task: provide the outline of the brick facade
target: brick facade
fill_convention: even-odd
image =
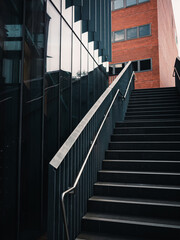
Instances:
[[[148,2],[126,8],[112,11],[112,32],[120,30],[139,26],[147,24],[151,24],[151,35],[149,36],[135,39],[112,43],[112,60],[111,64],[126,62],[130,60],[134,61],[137,60],[152,58],[152,71],[138,72],[136,74],[136,79],[135,88],[152,88],[172,86],[174,85],[174,79],[172,78],[173,66],[175,59],[177,55],[177,47],[175,41],[175,27],[173,13],[172,9],[171,0],[151,0]]]

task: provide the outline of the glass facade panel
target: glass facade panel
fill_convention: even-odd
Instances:
[[[115,74],[119,74],[121,72],[125,65],[125,63],[118,63],[120,64],[115,64]]]
[[[146,24],[148,25],[140,26],[139,29],[139,35],[140,37],[149,36],[151,32],[150,29],[150,24]]]
[[[137,4],[137,0],[126,0],[126,6],[132,6]]]
[[[107,87],[107,79],[105,69],[103,65],[104,53],[110,51],[105,48],[109,34],[103,36],[106,40],[100,40],[100,23],[107,22],[96,11],[96,19],[98,27],[96,31],[96,50],[94,50],[94,41],[88,43],[88,32],[82,34],[82,27],[83,23],[88,26],[88,19],[81,20],[81,10],[89,15],[89,8],[69,6],[75,2],[64,0],[8,0],[0,2],[0,152],[2,159],[0,165],[3,181],[3,186],[0,185],[3,201],[3,207],[1,214],[3,221],[3,239],[19,239],[23,240],[42,239],[47,233],[48,172],[48,166],[51,159],[68,137],[76,125]],[[100,3],[98,2],[96,8],[100,10]],[[91,31],[90,35],[92,41],[94,36]],[[101,44],[104,49],[99,50]]]
[[[128,40],[131,39],[137,38],[137,27],[133,28],[131,28],[126,30],[127,34],[127,38]]]
[[[123,30],[115,32],[114,31],[114,35],[115,41],[121,41],[125,40],[125,31]]]
[[[77,125],[79,123],[80,117],[80,90],[81,72],[80,62],[81,58],[81,47],[80,42],[74,34],[73,35],[73,52],[72,71],[72,129],[74,129]]]
[[[60,117],[61,115],[60,124],[60,136],[61,134],[60,140],[61,138],[60,143],[62,144],[68,136],[70,132],[71,124],[70,126],[71,96],[71,87],[72,67],[71,61],[72,57],[72,32],[64,20],[62,18],[62,27],[61,34],[62,32],[61,43],[61,61],[60,82],[60,92],[61,90],[60,97]]]
[[[119,9],[124,7],[124,5],[123,0],[114,0],[114,10]]]
[[[0,160],[1,158],[0,164],[1,182],[0,186],[1,198],[0,208],[1,222],[1,237],[5,239],[16,239],[17,208],[18,197],[17,186],[19,171],[18,165],[19,161],[19,135],[20,97],[21,89],[22,49],[22,25],[23,15],[21,3],[20,1],[13,1],[8,0],[6,1],[0,1]]]
[[[43,59],[44,55],[44,3],[40,0],[26,0],[25,19],[25,33],[24,54],[23,91],[22,128],[22,145],[21,180],[22,178],[21,184],[21,231],[27,233],[27,239],[33,238],[38,233],[37,229],[39,229],[41,225],[41,213],[40,209],[42,197],[40,189],[41,189],[41,175],[42,153],[42,129],[43,89],[43,77],[44,63]]]

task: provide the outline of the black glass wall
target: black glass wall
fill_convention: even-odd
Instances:
[[[3,230],[1,239],[5,240],[14,239],[31,240],[46,236],[48,176],[48,163],[83,117],[106,88],[108,83],[106,62],[111,60],[111,40],[110,17],[111,11],[110,6],[111,0],[96,1],[44,0],[0,0],[0,7],[0,171],[1,177],[0,186],[1,200],[0,213],[2,221]]]

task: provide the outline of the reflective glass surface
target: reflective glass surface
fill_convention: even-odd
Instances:
[[[132,39],[137,38],[137,27],[133,28],[131,28],[126,30],[127,34],[127,39]]]
[[[123,30],[115,32],[114,31],[114,35],[115,41],[121,41],[125,40],[125,31]]]
[[[19,133],[20,99],[20,90],[22,62],[22,25],[23,15],[21,1],[13,1],[8,0],[4,1],[0,1],[0,160],[1,158],[0,164],[1,182],[0,186],[1,198],[0,208],[1,222],[1,233],[0,235],[2,239],[16,239],[17,213],[17,197],[18,199],[17,183],[19,172],[18,164],[19,162]]]
[[[140,26],[139,29],[139,35],[140,37],[149,36],[150,34],[150,24],[146,24],[148,25]]]
[[[139,0],[139,4],[140,3],[148,2],[150,0]]]
[[[114,0],[114,11],[116,9],[123,8],[124,7],[123,0]]]
[[[81,58],[80,57],[81,52],[81,47],[80,42],[74,34],[73,35],[73,52],[72,71],[72,121],[72,129],[74,129],[77,125],[80,119],[80,89],[81,71],[80,62]]]
[[[37,234],[41,224],[41,212],[40,207],[43,196],[39,190],[41,187],[42,141],[42,129],[43,89],[43,77],[44,63],[43,59],[44,55],[44,3],[40,0],[26,0],[25,19],[25,32],[24,55],[23,89],[22,130],[22,156],[21,169],[22,167],[21,177],[23,180],[21,184],[21,231],[27,234],[27,239],[33,238]]]
[[[140,71],[151,70],[151,60],[149,59],[145,60],[141,60],[140,63]]]
[[[62,18],[62,25],[61,34],[62,32],[61,41],[61,57],[60,78],[60,128],[60,144],[62,144],[68,136],[69,135],[71,126],[70,121],[71,114],[70,110],[71,106],[71,85],[72,67],[71,63],[72,55],[72,32],[64,20]]]
[[[137,0],[126,0],[126,5],[129,6],[136,5],[137,1],[136,3]]]

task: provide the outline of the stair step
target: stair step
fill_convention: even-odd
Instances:
[[[152,159],[161,160],[179,160],[180,158],[180,150],[106,150],[105,155],[105,157],[106,159],[129,160],[133,159],[138,160],[154,160]]]
[[[154,171],[173,172],[180,172],[180,161],[173,161],[147,160],[143,161],[145,160],[103,160],[103,170],[112,170],[131,171],[149,171],[154,172]]]
[[[145,217],[142,218],[138,217],[126,216],[122,216],[107,214],[88,213],[83,217],[82,224],[82,229],[88,231],[94,231],[104,233],[126,235],[128,234],[134,236],[142,237],[146,236],[151,237],[155,237],[158,239],[172,239],[169,237],[178,238],[180,234],[180,228],[179,221],[172,221],[170,222],[164,219],[145,218]]]
[[[141,112],[139,113],[143,112],[147,112],[154,111],[152,112],[161,111],[169,111],[180,110],[180,105],[178,106],[165,106],[161,107],[163,106],[151,107],[140,107],[128,108],[127,111],[128,115],[130,113]]]
[[[120,142],[110,142],[109,145],[109,150],[138,150],[142,149],[146,150],[150,149],[151,150],[171,150],[179,150],[180,148],[180,141],[171,141],[167,142],[163,141],[143,141],[139,142],[133,141],[122,141]]]
[[[107,234],[96,233],[90,232],[83,232],[75,239],[78,240],[83,240],[81,239],[86,240],[145,240],[144,238],[142,239],[134,237],[124,236],[115,235],[109,234],[111,235]],[[148,240],[152,240],[150,239],[148,238]]]
[[[144,103],[142,104],[147,103],[159,103],[161,102],[166,103],[179,102],[180,100],[178,96],[174,96],[170,97],[164,96],[165,97],[160,97],[148,98],[144,98],[136,99],[138,98],[132,99],[130,97],[129,104],[133,103],[134,104]]]
[[[180,187],[178,186],[163,185],[143,184],[124,183],[106,182],[96,182],[94,185],[94,195],[101,196],[110,196],[114,197],[131,198],[151,199],[155,200],[166,201],[180,201]]]
[[[180,141],[180,134],[173,134],[167,133],[169,134],[113,134],[111,137],[111,141],[145,141],[143,140],[148,141]]]
[[[167,94],[169,95],[165,94],[163,95],[155,94],[157,95],[152,95],[136,96],[130,96],[130,102],[134,102],[145,101],[145,102],[150,101],[152,102],[156,100],[173,100],[171,99],[178,100],[179,102],[179,98],[178,94]]]
[[[178,220],[180,215],[180,204],[179,202],[171,201],[162,201],[147,199],[124,198],[119,197],[99,196],[92,196],[88,201],[88,212],[93,212],[109,214],[117,214],[126,216],[130,215],[133,216],[150,217],[167,219],[169,218],[173,220]]]
[[[126,115],[125,120],[129,120],[144,119],[148,119],[146,120],[153,119],[166,119],[164,118],[169,119],[180,119],[180,114],[164,114],[154,115],[150,115],[146,114],[148,115],[139,115],[127,116]]]
[[[154,115],[169,114],[167,115],[174,114],[180,114],[180,109],[178,110],[169,110],[165,109],[167,110],[155,110],[157,111],[152,110],[148,111],[149,110],[144,111],[128,112],[126,112],[126,116],[142,115]]]
[[[132,171],[126,171],[104,170],[100,170],[98,173],[98,181],[102,181],[109,182],[109,181],[113,182],[134,183],[151,184],[155,184],[168,185],[166,184],[175,185],[180,185],[180,173],[158,172]]]
[[[178,94],[177,90],[172,91],[174,90],[168,92],[166,91],[160,92],[162,91],[156,92],[142,93],[138,92],[140,93],[132,92],[131,94],[131,98],[137,98],[146,97],[150,98],[156,96],[178,96]]]
[[[129,102],[127,110],[130,110],[134,108],[142,108],[145,107],[143,108],[153,107],[151,108],[158,107],[171,107],[171,106],[173,107],[178,106],[178,107],[180,106],[180,102],[179,101],[177,102],[162,102],[158,103],[150,102],[136,103],[132,103],[130,104]]]
[[[128,120],[121,122],[117,122],[115,126],[116,127],[138,127],[141,126],[139,127],[147,126],[145,127],[151,126],[149,127],[154,126],[180,126],[180,119],[178,120],[171,119],[167,120],[165,119],[161,120],[155,119],[156,120],[151,119],[153,120],[137,120],[131,121],[133,120],[129,121]]]
[[[167,126],[157,126],[159,127],[154,126],[152,127],[123,127],[115,128],[114,130],[114,134],[122,134],[120,133],[125,134],[125,133],[130,134],[141,134],[152,133],[150,134],[156,133],[154,134],[161,133],[180,133],[180,126],[168,126],[168,129]]]
[[[166,92],[177,91],[176,87],[167,87],[163,88],[154,88],[140,89],[136,89],[132,90],[132,94],[136,93],[140,94],[141,93],[145,93],[156,92],[154,93],[162,92]]]

